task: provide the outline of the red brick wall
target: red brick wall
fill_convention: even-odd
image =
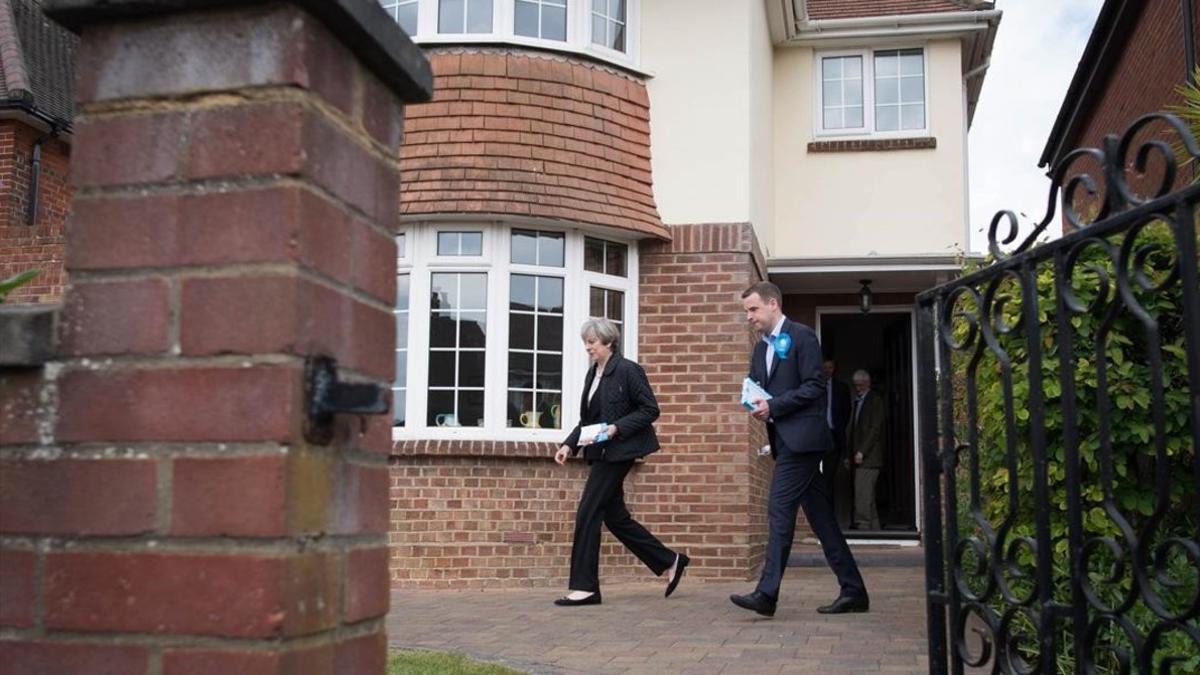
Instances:
[[[640,254],[639,356],[663,410],[656,427],[663,449],[638,465],[626,480],[626,498],[632,513],[668,546],[687,552],[696,564],[690,573],[700,578],[745,579],[756,574],[766,539],[765,504],[772,463],[755,452],[766,440],[762,426],[752,421],[737,403],[752,341],[742,315],[740,292],[762,277],[765,267],[749,224],[671,226],[672,243],[643,241]],[[392,459],[392,582],[395,587],[468,587],[563,584],[567,575],[575,509],[588,468],[578,461],[565,468],[553,464],[554,444],[480,443],[437,441],[397,442]],[[603,582],[651,578],[651,574],[607,532],[603,536],[601,575]]]
[[[42,272],[34,281],[10,295],[7,302],[30,302],[53,303],[61,300],[66,281],[63,265],[63,257],[66,215],[72,192],[67,180],[69,156],[69,145],[58,139],[47,142],[42,147],[37,221],[31,227],[27,223],[33,144],[43,133],[18,120],[0,120],[0,279],[31,269],[38,269]]]
[[[79,107],[71,170],[76,192],[67,246],[71,281],[61,313],[61,352],[43,370],[0,368],[0,657],[5,672],[78,674],[291,673],[384,675],[388,606],[388,418],[339,415],[328,440],[309,434],[303,385],[306,356],[335,355],[341,377],[385,388],[394,378],[395,229],[402,102],[326,25],[289,2],[214,10],[114,17],[83,29],[79,53]]]

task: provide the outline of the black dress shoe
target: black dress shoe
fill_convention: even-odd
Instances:
[[[866,595],[860,597],[841,595],[829,605],[822,606],[817,609],[818,613],[825,614],[856,613],[869,611],[869,599]]]
[[[730,596],[730,600],[736,605],[742,608],[754,611],[762,616],[773,617],[776,611],[777,600],[757,590],[747,595],[740,595],[734,594]]]
[[[554,604],[558,606],[572,606],[595,605],[602,604],[601,595],[599,592],[595,592],[585,598],[573,600],[565,596],[555,600]]]
[[[690,558],[684,554],[679,554],[679,558],[676,564],[675,574],[673,579],[669,583],[666,589],[664,597],[669,597],[675,590],[683,576],[685,569],[690,562]]]

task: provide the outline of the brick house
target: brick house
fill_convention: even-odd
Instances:
[[[44,16],[36,0],[0,0],[0,279],[32,268],[43,271],[32,283],[13,294],[13,301],[54,302],[62,298],[65,282],[62,257],[66,214],[71,195],[67,174],[73,114],[72,77],[76,37]]]
[[[1200,25],[1200,4],[1190,0],[1106,0],[1099,13],[1090,37],[1065,96],[1038,164],[1051,170],[1072,150],[1081,147],[1099,147],[1107,133],[1121,133],[1137,118],[1148,113],[1162,111],[1184,103],[1178,88],[1193,78],[1198,59],[1196,27]],[[1161,177],[1160,165],[1152,163],[1147,178],[1131,177],[1134,187],[1147,188]],[[1190,171],[1181,171],[1176,178],[1177,187],[1190,182],[1193,176]],[[1163,129],[1156,125],[1147,129],[1146,136],[1161,134]],[[1074,169],[1085,170],[1092,167],[1082,164]]]
[[[634,470],[627,484],[631,510],[667,543],[690,552],[698,576],[739,580],[756,574],[766,537],[764,500],[772,463],[758,454],[765,435],[735,403],[753,339],[745,327],[738,294],[751,283],[767,277],[784,288],[787,315],[815,326],[845,381],[856,368],[868,369],[891,403],[888,468],[879,484],[884,530],[855,537],[917,543],[919,516],[915,445],[912,296],[956,273],[967,245],[966,140],[1001,14],[990,3],[943,0],[764,0],[755,2],[627,0],[383,0],[382,5],[429,55],[436,78],[434,100],[407,108],[399,255],[392,475],[392,581],[395,586],[450,587],[561,583],[567,571],[573,514],[586,467],[559,468],[549,458],[578,414],[579,391],[587,363],[575,331],[588,316],[607,316],[623,326],[623,350],[645,366],[663,409],[657,427],[664,449]],[[611,538],[605,538],[602,572],[606,579],[644,578],[645,570]]]

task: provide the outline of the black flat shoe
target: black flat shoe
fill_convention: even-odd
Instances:
[[[664,597],[670,597],[677,587],[684,574],[684,570],[690,562],[690,558],[683,554],[679,554],[674,577],[669,583],[666,589]]]
[[[753,611],[761,615],[769,617],[773,617],[776,611],[777,603],[777,599],[771,597],[757,590],[752,593],[747,595],[740,595],[734,594],[730,596],[731,602],[739,607]]]
[[[554,604],[558,606],[572,606],[597,605],[602,604],[601,594],[598,591],[586,597],[578,600],[573,600],[565,596],[555,600]]]
[[[869,611],[869,598],[865,596],[858,597],[841,595],[830,604],[819,607],[816,612],[823,614],[858,613]]]

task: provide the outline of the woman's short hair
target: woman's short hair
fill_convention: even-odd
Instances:
[[[620,330],[615,323],[606,318],[590,318],[583,323],[580,332],[581,338],[586,339],[593,337],[605,345],[615,350],[619,344],[620,334]]]

